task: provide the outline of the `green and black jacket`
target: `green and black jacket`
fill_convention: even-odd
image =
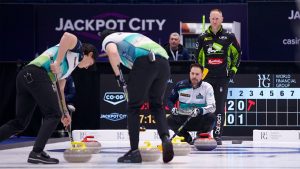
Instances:
[[[241,59],[241,49],[239,43],[238,43],[234,34],[226,30],[221,27],[219,31],[215,35],[211,30],[210,26],[205,32],[199,35],[198,39],[198,43],[197,48],[198,46],[197,54],[199,63],[209,70],[207,77],[228,77],[230,73],[236,73]]]

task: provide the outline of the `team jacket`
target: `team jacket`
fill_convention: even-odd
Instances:
[[[122,64],[128,68],[131,69],[135,60],[140,57],[143,57],[148,56],[150,50],[151,51],[155,54],[165,58],[168,59],[169,57],[167,53],[164,48],[149,38],[143,35],[138,33],[117,32],[107,36],[103,41],[102,44],[102,50],[106,51],[106,48],[107,44],[111,43],[115,43],[117,47],[121,60]]]
[[[65,55],[65,56],[60,65],[61,73],[58,74],[57,77],[60,81],[60,79],[64,79],[69,76],[72,72],[77,66],[84,56],[82,50],[82,45],[80,41],[78,39],[77,45],[72,50],[68,50]],[[44,68],[47,72],[52,81],[55,81],[54,75],[50,69],[50,65],[51,61],[50,62],[50,57],[53,57],[55,61],[58,55],[59,44],[57,45],[52,47],[48,49],[28,64],[31,65],[36,65],[36,66]]]
[[[168,98],[168,107],[171,108],[175,105],[178,100],[179,104],[178,106],[179,114],[186,115],[187,115],[191,114],[192,110],[196,107],[200,108],[201,107],[204,109],[203,114],[216,112],[215,111],[216,107],[215,106],[215,101],[213,88],[209,83],[202,81],[199,84],[197,88],[193,88],[191,82],[188,80],[185,80],[178,82],[172,90],[171,93]]]
[[[209,70],[207,77],[229,77],[229,71],[236,73],[240,62],[241,50],[240,46],[236,39],[234,34],[226,30],[221,27],[219,31],[215,34],[211,30],[210,26],[205,32],[199,35],[198,40],[198,62],[202,65]]]

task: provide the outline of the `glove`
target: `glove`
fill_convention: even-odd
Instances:
[[[193,117],[195,117],[199,115],[203,115],[203,108],[194,108],[191,115]]]
[[[175,107],[173,107],[171,111],[172,114],[176,116],[177,115],[179,114],[177,108]]]
[[[231,79],[233,79],[235,75],[235,72],[232,70],[231,69],[228,73],[228,77]]]
[[[67,107],[68,111],[72,113],[73,111],[74,113],[76,109],[72,104],[68,104]]]
[[[119,87],[123,87],[127,85],[124,79],[121,79],[120,75],[114,77],[116,78],[116,79]]]

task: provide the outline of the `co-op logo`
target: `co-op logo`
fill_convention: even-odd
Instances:
[[[122,114],[114,112],[115,113],[105,114],[101,114],[101,118],[100,116],[101,120],[102,118],[112,121],[119,121],[124,119],[128,116],[126,114]]]
[[[123,92],[106,92],[104,96],[104,100],[103,98],[104,101],[114,105],[116,105],[125,101],[125,96]]]

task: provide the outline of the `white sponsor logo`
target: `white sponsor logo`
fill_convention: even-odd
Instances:
[[[125,101],[125,99],[126,101],[125,96],[123,92],[106,92],[103,99],[104,101],[114,105],[116,105]]]
[[[258,84],[259,82],[258,87],[270,87],[271,84],[270,81],[271,83],[270,74],[258,74]]]
[[[99,118],[103,118],[111,121],[119,121],[124,119],[128,116],[126,114],[122,114],[114,112],[115,113],[105,114],[101,114],[101,117]]]
[[[290,16],[288,18],[289,20],[293,20],[300,19],[300,15],[299,11],[297,11],[291,10]]]
[[[278,87],[283,87],[281,88],[289,87],[293,84],[296,84],[296,79],[289,74],[278,74],[276,75],[275,76],[275,86]]]
[[[221,135],[221,130],[222,116],[223,115],[219,114],[218,113],[217,118],[216,124],[217,123],[214,133],[215,131],[215,134],[219,135],[220,133]]]
[[[215,53],[218,51],[213,49],[212,50],[212,46],[210,46],[207,51],[208,54]]]
[[[263,140],[267,140],[268,138],[268,133],[266,132],[261,132],[261,139]]]
[[[296,37],[292,38],[291,40],[291,38],[287,38],[283,39],[282,43],[284,44],[282,45],[299,45],[300,43],[300,38]]]
[[[133,18],[126,20],[128,19],[106,19],[108,20],[100,19],[79,19],[75,20],[63,18],[59,18],[59,25],[54,29],[57,31],[99,31],[104,29],[108,29],[117,30],[123,31],[125,27],[129,27],[130,30],[135,31],[150,31],[157,30],[162,31],[164,25],[166,21],[166,19],[147,19]]]
[[[125,140],[125,136],[123,132],[117,132],[117,140]]]
[[[219,39],[224,40],[228,39],[227,38],[226,36],[220,36]]]

